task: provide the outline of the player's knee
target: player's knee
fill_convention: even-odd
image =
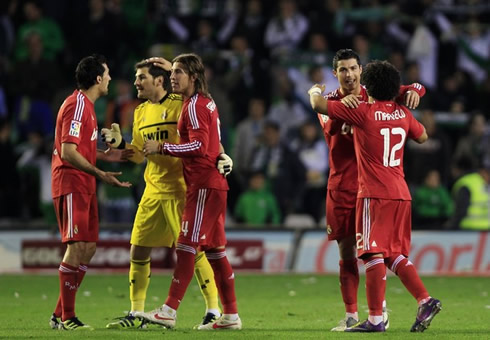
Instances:
[[[405,259],[407,258],[401,254],[394,254],[389,257],[385,259],[385,264],[392,272],[396,274],[398,266],[399,263]]]
[[[94,242],[87,242],[84,247],[83,254],[82,262],[86,263],[90,262],[90,261],[95,254],[96,250],[96,243]]]
[[[133,261],[140,261],[149,260],[150,258],[151,253],[152,249],[151,247],[145,247],[133,245],[131,245],[130,254],[130,260]]]

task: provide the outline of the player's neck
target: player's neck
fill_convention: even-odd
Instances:
[[[196,94],[196,92],[194,88],[190,88],[192,89],[187,89],[183,94],[182,92],[182,97],[185,102],[187,100]]]
[[[151,103],[156,104],[160,102],[167,94],[167,91],[162,88],[158,88],[158,90],[149,98],[148,99]]]
[[[359,86],[352,90],[351,90],[344,88],[340,87],[340,91],[343,96],[346,96],[352,94],[356,95],[360,95],[361,88]]]
[[[100,93],[97,88],[94,87],[96,86],[92,86],[92,87],[86,90],[80,90],[92,103],[96,103],[94,102],[100,97]]]

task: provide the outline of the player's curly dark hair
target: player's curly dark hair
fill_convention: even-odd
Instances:
[[[212,98],[208,90],[208,86],[207,81],[205,77],[205,68],[201,58],[198,55],[191,53],[188,54],[183,54],[179,55],[172,60],[172,64],[178,62],[182,64],[184,69],[190,76],[194,75],[196,76],[195,85],[195,91],[202,94],[207,97]]]
[[[103,76],[105,69],[103,64],[107,64],[106,58],[104,56],[97,54],[93,54],[82,59],[78,64],[76,68],[75,75],[76,80],[77,84],[77,88],[82,90],[86,90],[95,85],[97,80],[97,76]]]
[[[392,100],[398,95],[401,80],[399,71],[390,63],[386,61],[375,60],[369,63],[365,66],[361,75],[361,81],[366,87],[369,96],[373,97],[374,99],[383,101]]]
[[[351,49],[341,49],[339,50],[338,50],[333,58],[333,70],[337,70],[339,60],[357,59],[356,60],[359,66],[361,66],[361,63],[359,55],[354,51]]]
[[[143,60],[135,64],[135,70],[147,67],[149,73],[154,79],[160,76],[164,77],[163,78],[163,87],[167,92],[171,92],[172,88],[171,89],[170,76],[170,71],[167,71],[160,67],[155,66],[152,62],[147,62],[146,59]]]

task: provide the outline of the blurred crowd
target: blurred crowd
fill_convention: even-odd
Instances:
[[[408,142],[404,161],[406,177],[413,194],[414,228],[457,229],[462,218],[455,182],[468,173],[483,173],[488,200],[490,163],[490,2],[483,0],[402,0],[398,1],[346,0],[242,0],[63,0],[2,0],[0,4],[0,149],[4,163],[0,184],[0,219],[55,221],[50,192],[50,166],[55,118],[61,102],[74,88],[74,69],[80,58],[95,52],[107,56],[112,79],[109,95],[96,102],[99,129],[115,122],[120,124],[127,139],[131,139],[133,111],[138,104],[133,83],[135,62],[150,56],[172,57],[185,51],[200,54],[206,65],[210,91],[219,109],[223,144],[234,160],[234,171],[229,177],[229,221],[248,225],[285,224],[292,215],[305,216],[316,225],[324,226],[325,198],[329,168],[328,150],[315,115],[310,108],[306,91],[315,83],[325,83],[329,92],[339,86],[332,74],[332,57],[339,48],[353,48],[360,56],[363,64],[375,59],[387,59],[400,70],[403,84],[422,83],[428,91],[415,114],[426,128],[430,138],[424,145]],[[131,224],[143,185],[142,166],[127,163],[104,165],[124,172],[124,179],[134,183],[132,192],[104,186],[99,187],[101,222]]]

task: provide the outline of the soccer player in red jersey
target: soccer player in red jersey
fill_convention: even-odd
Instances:
[[[54,146],[52,157],[52,195],[62,241],[66,246],[66,251],[59,268],[60,296],[57,306],[50,320],[50,327],[66,330],[94,329],[78,320],[75,313],[75,299],[77,290],[83,279],[89,263],[95,252],[99,226],[96,193],[96,178],[112,185],[126,188],[132,185],[127,182],[121,182],[116,178],[120,173],[102,171],[95,166],[97,159],[108,161],[119,161],[130,155],[117,150],[102,151],[97,149],[98,127],[93,103],[100,97],[108,94],[108,84],[111,79],[105,58],[99,55],[93,55],[80,60],[75,73],[78,89],[68,96],[60,108],[57,118]]]
[[[147,140],[144,145],[145,156],[157,153],[182,158],[184,176],[187,187],[185,204],[181,229],[176,248],[177,261],[168,295],[164,305],[148,313],[139,313],[135,315],[172,329],[175,325],[176,312],[183,298],[194,272],[194,259],[197,249],[204,250],[214,272],[216,283],[223,308],[223,315],[214,322],[198,326],[199,330],[241,329],[242,324],[238,314],[235,292],[234,274],[225,252],[226,239],[224,226],[228,185],[224,176],[220,174],[216,166],[222,150],[220,142],[220,124],[218,110],[208,91],[203,64],[199,56],[192,54],[182,54],[173,59],[170,78],[173,92],[182,95],[184,102],[181,115],[177,126],[180,137],[180,144],[163,143],[153,140]]]
[[[329,240],[337,240],[340,258],[340,288],[346,311],[346,315],[332,331],[343,331],[359,321],[357,305],[357,294],[359,282],[359,274],[356,255],[355,220],[355,212],[358,183],[357,178],[358,174],[354,148],[353,135],[351,126],[343,120],[334,119],[322,114],[317,114],[327,143],[329,147],[329,157],[330,171],[326,202],[327,232]],[[334,75],[338,80],[340,87],[326,95],[327,100],[344,101],[349,107],[357,107],[360,101],[368,101],[367,89],[360,84],[362,69],[360,58],[356,52],[350,49],[342,49],[337,51],[333,59],[333,65]],[[417,108],[421,97],[425,94],[425,88],[417,82],[408,86],[401,86],[396,101],[400,103],[404,103],[411,108]],[[385,302],[383,300],[383,313],[385,328],[389,327],[388,315]]]
[[[410,247],[411,221],[411,197],[403,174],[403,152],[407,136],[422,144],[428,137],[424,127],[415,119],[407,108],[393,101],[399,92],[400,84],[400,74],[389,62],[373,61],[365,67],[362,77],[369,96],[369,102],[360,102],[358,108],[349,108],[346,103],[325,99],[321,94],[326,86],[316,84],[309,91],[311,106],[315,111],[335,119],[342,120],[355,127],[354,138],[355,151],[358,164],[358,190],[356,208],[356,242],[359,256],[366,266],[366,285],[369,315],[367,320],[345,330],[356,332],[381,332],[385,331],[382,313],[382,305],[385,293],[386,279],[386,265],[398,275],[405,287],[416,299],[419,305],[416,320],[411,329],[414,332],[422,332],[427,328],[434,317],[441,309],[441,301],[431,298],[412,264],[408,259]]]

